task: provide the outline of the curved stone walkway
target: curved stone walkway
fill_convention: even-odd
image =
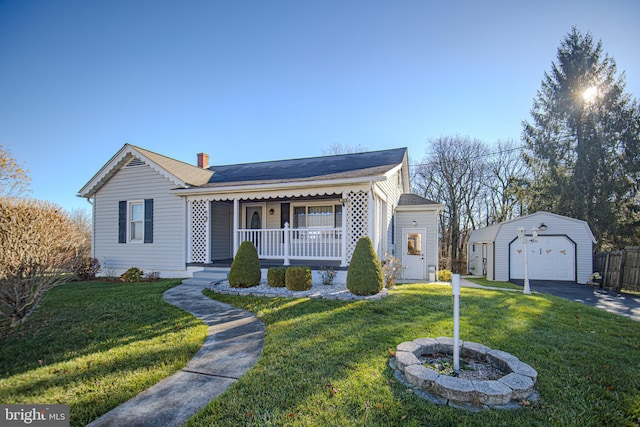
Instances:
[[[256,362],[263,349],[265,330],[264,324],[251,313],[211,299],[201,294],[207,285],[189,284],[183,283],[166,291],[163,295],[164,300],[192,314],[206,323],[208,327],[208,335],[201,348],[182,370],[158,383],[89,424],[93,427],[102,426],[179,426],[214,399],[225,391]]]

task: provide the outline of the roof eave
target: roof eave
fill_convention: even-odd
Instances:
[[[380,176],[349,178],[330,180],[297,181],[285,182],[279,182],[260,184],[253,184],[233,185],[210,187],[201,187],[179,188],[174,189],[173,192],[181,196],[206,195],[220,193],[241,193],[249,191],[271,190],[283,188],[291,189],[296,188],[306,188],[328,186],[338,186],[360,184],[367,184],[371,181],[382,181],[386,179],[384,175]]]
[[[418,205],[400,205],[396,207],[396,211],[424,211],[425,209],[432,210],[440,211],[444,209],[444,204],[422,204]]]

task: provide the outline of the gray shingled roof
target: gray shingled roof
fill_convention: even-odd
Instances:
[[[406,147],[387,150],[317,157],[230,165],[212,166],[208,169],[215,172],[209,181],[209,186],[259,182],[283,182],[295,180],[302,181],[313,179],[333,179],[380,175],[402,163],[407,151]]]
[[[439,204],[434,201],[415,194],[402,194],[399,199],[398,206],[411,206],[424,205]]]
[[[212,176],[212,172],[209,170],[199,168],[195,166],[139,147],[131,145],[132,147],[152,161],[187,184],[195,186],[206,184]]]

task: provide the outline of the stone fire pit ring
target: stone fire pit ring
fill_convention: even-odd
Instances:
[[[524,399],[535,400],[534,385],[537,379],[537,371],[511,354],[500,350],[494,350],[482,344],[461,340],[460,357],[469,357],[476,360],[488,362],[506,374],[496,380],[471,380],[440,374],[432,369],[425,367],[419,358],[437,353],[453,354],[453,339],[448,337],[420,338],[415,340],[401,343],[390,363],[396,372],[396,377],[414,386],[417,391],[424,391],[424,395],[434,403],[469,408],[501,408],[505,409],[519,407],[518,402]]]

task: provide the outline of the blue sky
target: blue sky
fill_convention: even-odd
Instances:
[[[492,143],[499,139],[520,139],[523,120],[529,120],[529,112],[545,71],[549,71],[561,41],[573,26],[603,42],[604,49],[626,73],[628,93],[640,98],[639,2],[635,0],[585,1],[344,1],[213,1],[60,1],[0,0],[0,143],[30,169],[32,197],[53,201],[68,209],[90,206],[76,193],[126,142],[195,164],[197,151],[210,153],[212,165],[315,156],[335,144],[380,149],[408,146],[412,162],[423,159],[428,139],[446,135],[470,136]]]

